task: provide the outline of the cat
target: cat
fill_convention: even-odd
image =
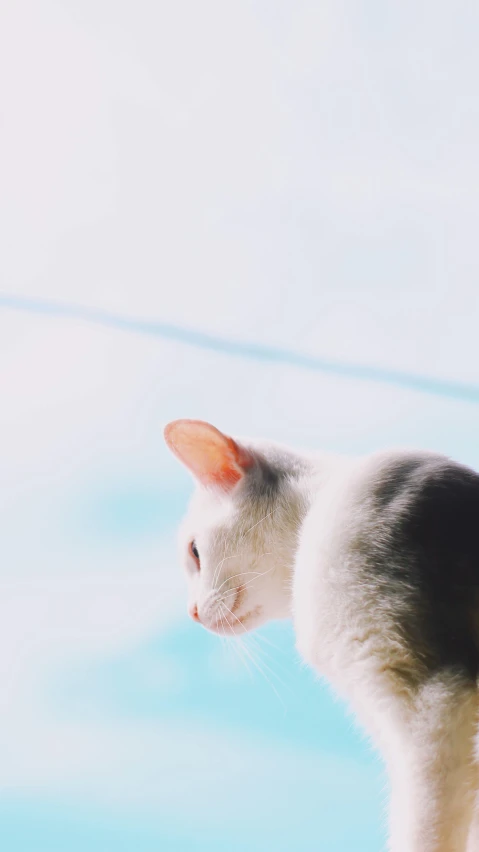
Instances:
[[[206,628],[223,635],[253,630],[271,619],[293,618],[298,651],[347,701],[383,755],[392,786],[389,816],[391,852],[479,852],[479,834],[474,826],[479,777],[478,694],[479,670],[479,475],[472,470],[433,452],[387,451],[355,459],[302,453],[265,440],[234,440],[206,422],[178,419],[165,427],[165,443],[192,474],[198,484],[180,532],[181,555],[188,580],[190,616]]]

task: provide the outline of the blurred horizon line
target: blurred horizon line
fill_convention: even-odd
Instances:
[[[247,341],[235,340],[167,322],[130,317],[107,310],[54,300],[17,296],[0,292],[0,308],[33,314],[76,320],[121,331],[156,337],[232,357],[294,367],[300,369],[334,375],[343,378],[390,385],[413,391],[479,404],[479,385],[458,382],[410,372],[322,358],[299,351]]]

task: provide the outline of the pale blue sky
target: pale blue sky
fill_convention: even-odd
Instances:
[[[384,383],[238,357],[68,318],[9,310],[2,296],[54,300],[241,341],[302,352],[321,361],[431,377],[435,382],[479,384],[476,224],[479,212],[478,11],[467,3],[407,2],[396,8],[374,2],[133,2],[5,2],[0,13],[1,151],[0,437],[5,451],[0,459],[0,835],[4,852],[149,852],[153,850],[379,852],[383,841],[384,780],[379,764],[343,708],[296,658],[290,627],[271,624],[260,644],[270,683],[186,618],[183,582],[177,565],[175,529],[188,498],[191,482],[162,446],[162,426],[176,416],[202,417],[235,434],[261,435],[307,447],[353,453],[390,445],[419,445],[441,450],[479,468],[479,404]]]

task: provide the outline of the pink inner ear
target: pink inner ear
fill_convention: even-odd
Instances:
[[[246,470],[255,462],[250,452],[239,445],[230,437],[225,435],[213,426],[202,421],[188,420],[179,420],[168,424],[165,430],[165,439],[169,447],[173,452],[202,484],[220,487],[225,490],[231,489],[243,476]]]

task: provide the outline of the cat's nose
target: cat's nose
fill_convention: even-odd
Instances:
[[[191,618],[195,621],[200,622],[197,605],[195,604],[191,606],[190,606],[188,611]]]

